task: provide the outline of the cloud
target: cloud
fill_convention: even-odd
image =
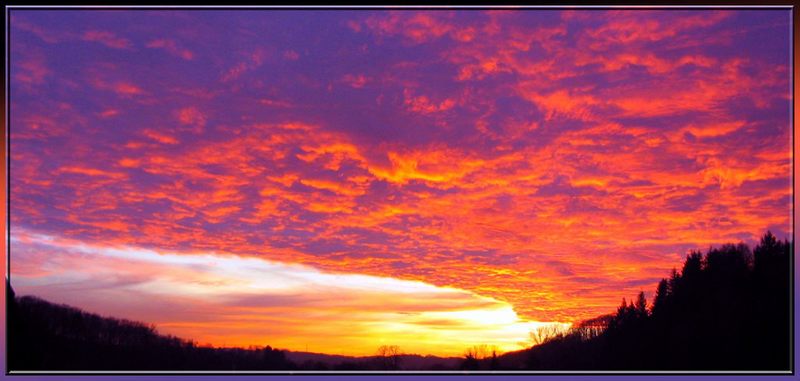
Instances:
[[[82,34],[82,38],[84,41],[97,42],[114,49],[132,49],[132,44],[128,39],[122,38],[111,32],[99,30],[88,30]]]
[[[185,60],[194,60],[194,53],[187,49],[180,47],[176,41],[168,39],[157,39],[151,41],[147,43],[146,47],[151,48],[158,49],[162,49],[169,53],[173,55],[181,58]]]
[[[380,16],[369,18],[363,22],[367,27],[379,34],[384,34],[389,35],[400,34],[409,40],[415,43],[420,43],[425,42],[433,38],[441,37],[450,31],[452,27],[442,20],[434,13],[415,13],[409,17],[402,13],[394,12],[385,17]],[[360,26],[356,27],[360,31]]]
[[[245,55],[243,60],[237,63],[227,71],[225,73],[221,78],[222,82],[228,82],[236,79],[248,72],[256,69],[263,65],[265,60],[267,57],[267,51],[264,49],[259,47]]]
[[[284,58],[291,61],[296,61],[301,56],[296,51],[292,50],[285,50],[283,56]]]
[[[57,34],[41,26],[33,24],[22,18],[17,15],[11,15],[13,27],[20,30],[29,32],[39,38],[43,41],[50,44],[57,43],[61,41],[63,37],[61,37]]]
[[[44,83],[47,77],[51,75],[52,71],[47,66],[43,57],[39,56],[40,57],[32,57],[27,60],[18,62],[18,68],[22,70],[16,72],[13,78],[19,83],[27,85],[40,85]]]
[[[92,78],[88,80],[94,87],[98,89],[115,93],[119,96],[125,98],[137,97],[148,94],[139,86],[127,80],[108,80],[100,78]]]
[[[411,91],[404,90],[405,104],[408,110],[413,112],[426,114],[431,113],[446,111],[452,108],[457,103],[452,99],[445,99],[440,102],[431,101],[426,95],[414,96]]]
[[[110,118],[118,115],[119,114],[119,110],[113,109],[108,109],[98,113],[98,115],[99,117],[104,118]]]
[[[361,88],[365,86],[369,81],[369,79],[363,75],[359,75],[347,74],[342,79],[343,82],[349,86],[355,88]]]
[[[180,142],[176,138],[165,134],[163,134],[153,130],[145,130],[141,133],[147,137],[157,142],[164,144],[177,144]]]
[[[207,120],[206,114],[195,107],[185,107],[175,111],[176,118],[181,125],[190,126],[196,131],[201,131],[206,124]]]
[[[142,89],[135,85],[130,83],[124,82],[119,82],[113,85],[112,89],[119,94],[124,95],[137,95],[143,93]]]

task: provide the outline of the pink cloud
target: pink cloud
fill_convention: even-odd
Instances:
[[[239,62],[227,71],[222,77],[222,82],[227,82],[238,78],[245,73],[259,68],[264,62],[267,56],[267,51],[262,48],[257,48],[246,55],[244,60]]]
[[[104,118],[110,118],[118,115],[119,114],[119,110],[115,109],[107,109],[103,111],[97,114],[101,117]]]
[[[164,39],[156,39],[158,40],[153,40],[147,43],[146,47],[150,48],[161,49],[166,51],[171,54],[181,58],[185,60],[193,60],[194,56],[193,52],[187,49],[180,47],[174,40]]]
[[[343,82],[349,86],[355,88],[361,88],[365,86],[369,81],[367,77],[361,74],[356,75],[352,74],[346,74],[342,79]]]
[[[180,124],[192,127],[194,131],[201,131],[206,124],[207,120],[206,114],[195,107],[186,107],[180,109],[175,112],[175,116]]]
[[[167,134],[161,133],[151,129],[147,129],[142,132],[142,134],[151,139],[159,143],[166,144],[174,145],[180,142],[174,137]]]
[[[126,95],[138,95],[143,93],[142,89],[135,85],[127,82],[118,82],[112,86],[113,90],[119,94]]]
[[[63,37],[57,34],[38,25],[33,24],[17,16],[13,16],[10,20],[13,27],[21,30],[29,32],[33,34],[44,41],[50,44],[56,43],[61,41]]]
[[[300,56],[296,51],[292,50],[286,50],[283,55],[285,59],[292,61],[296,61]]]
[[[43,57],[39,56],[33,56],[25,60],[18,62],[18,66],[21,70],[16,71],[14,75],[14,80],[18,81],[27,85],[40,85],[44,83],[46,78],[52,74],[52,72],[47,66]]]
[[[98,30],[87,30],[82,36],[83,41],[97,42],[114,49],[132,49],[132,44],[128,39],[122,38],[111,32]]]

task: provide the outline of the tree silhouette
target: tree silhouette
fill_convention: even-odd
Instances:
[[[539,345],[551,340],[558,338],[562,332],[557,325],[553,324],[547,324],[538,327],[534,329],[529,332],[530,339],[533,345]]]
[[[465,358],[460,367],[463,370],[480,370],[480,363],[473,353],[468,352],[465,353]]]
[[[638,294],[634,309],[637,319],[641,319],[647,317],[648,313],[647,308],[647,302],[643,290]]]
[[[500,350],[495,345],[489,346],[485,344],[471,346],[465,351],[464,360],[461,365],[461,369],[468,370],[492,370],[499,369],[500,365],[498,355],[500,354]]]
[[[378,348],[377,353],[380,368],[386,370],[397,370],[401,369],[401,352],[399,346],[393,345],[383,345]]]
[[[650,309],[642,291],[631,304],[625,298],[600,334],[586,335],[580,323],[570,333],[531,348],[524,365],[531,369],[587,369],[726,370],[789,370],[791,357],[791,257],[794,242],[778,240],[771,232],[767,232],[753,249],[744,244],[726,244],[703,253],[694,251],[687,255],[681,271],[673,269],[669,277],[658,282],[652,305]]]
[[[657,287],[656,293],[651,308],[651,313],[656,314],[661,313],[661,312],[665,306],[666,301],[669,295],[669,284],[667,279],[662,279],[659,283]]]

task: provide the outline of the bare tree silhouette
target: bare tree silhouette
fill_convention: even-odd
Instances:
[[[393,345],[381,345],[377,350],[377,355],[380,368],[386,370],[397,370],[401,369],[401,357],[402,353],[400,350],[399,346]]]

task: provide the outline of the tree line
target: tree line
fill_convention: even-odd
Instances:
[[[570,331],[554,334],[542,343],[527,350],[523,362],[508,366],[536,370],[790,370],[792,344],[791,297],[793,241],[780,241],[768,231],[753,249],[743,243],[711,248],[704,254],[696,250],[688,254],[681,270],[673,269],[669,277],[659,281],[651,306],[642,291],[630,303],[624,299],[616,312],[578,325]]]

